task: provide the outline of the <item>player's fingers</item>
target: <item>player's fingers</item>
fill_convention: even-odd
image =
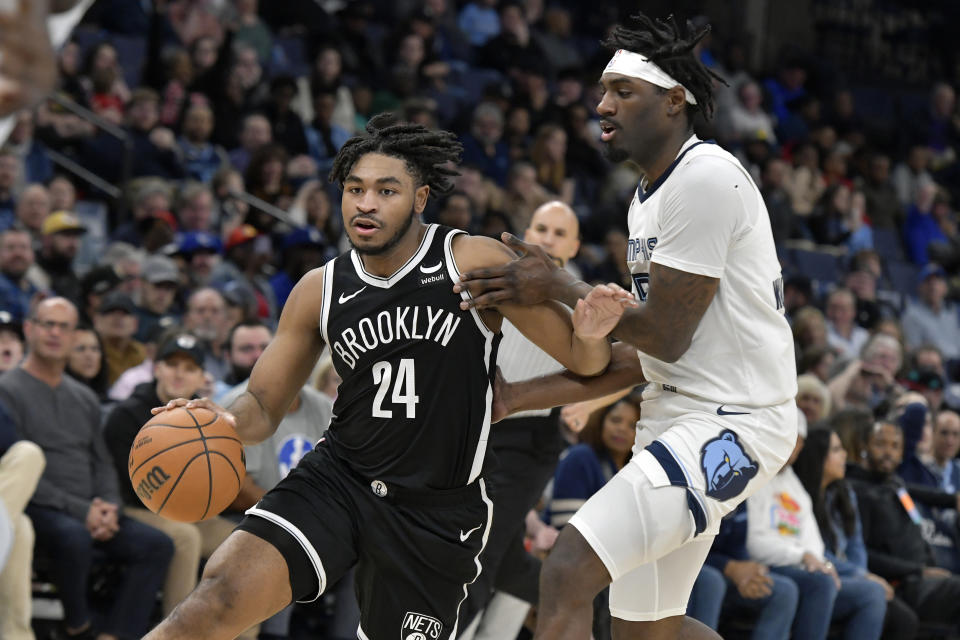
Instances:
[[[614,295],[614,291],[607,285],[603,284],[599,284],[594,286],[589,295],[599,296],[610,297]]]
[[[466,290],[470,295],[478,295],[490,290],[503,289],[507,286],[507,278],[498,276],[487,279],[481,279],[465,282],[455,283],[454,288],[454,293],[461,293]]]
[[[475,280],[480,280],[503,277],[507,273],[507,268],[503,265],[485,267],[477,269],[461,274],[460,278],[461,282],[468,283]]]
[[[632,292],[624,288],[620,285],[616,283],[607,283],[606,286],[614,292],[617,296],[622,297],[628,297],[633,298]]]
[[[205,396],[200,398],[196,398],[188,400],[185,406],[187,409],[198,408],[202,408],[210,410],[217,413],[226,413],[223,407],[220,406],[208,397]]]
[[[468,310],[472,308],[479,310],[483,310],[493,308],[505,302],[509,301],[511,295],[505,291],[500,290],[496,290],[478,296],[474,295],[470,300],[461,301],[460,306],[461,310]]]
[[[503,232],[501,235],[502,242],[521,255],[525,255],[531,253],[534,245],[531,245],[524,242],[511,233],[507,232]]]
[[[508,285],[506,278],[500,277],[493,277],[495,278],[484,280],[478,280],[462,283],[460,283],[459,293],[466,291],[470,296],[475,298],[489,292],[506,289]]]
[[[187,402],[185,406],[187,408],[203,408],[211,411],[225,418],[232,427],[236,428],[237,421],[234,415],[219,405],[215,403],[207,397],[197,399],[193,399]]]
[[[155,407],[151,409],[151,413],[155,415],[160,413],[164,411],[171,410],[180,407],[185,406],[189,401],[188,399],[180,398],[175,399],[171,400],[165,405],[159,407]]]

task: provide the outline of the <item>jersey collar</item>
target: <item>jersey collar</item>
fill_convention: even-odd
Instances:
[[[359,278],[368,285],[380,288],[389,288],[404,277],[425,257],[431,246],[437,226],[436,224],[429,224],[417,250],[400,269],[390,276],[385,278],[368,273],[365,269],[361,258],[355,249],[350,252],[351,259]]]
[[[673,171],[679,164],[688,151],[701,144],[716,144],[714,140],[709,140],[705,141],[701,140],[694,134],[684,142],[676,158],[656,181],[644,188],[645,177],[638,182],[637,197],[641,204],[647,199],[663,184]]]

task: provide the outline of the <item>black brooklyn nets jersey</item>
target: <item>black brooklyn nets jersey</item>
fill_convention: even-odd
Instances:
[[[322,336],[331,349],[334,365],[342,380],[334,407],[334,415],[326,437],[334,454],[367,480],[377,479],[411,489],[447,489],[466,485],[478,477],[482,469],[490,425],[493,377],[499,336],[486,328],[476,311],[460,310],[461,297],[451,289],[459,274],[452,254],[452,239],[461,231],[430,224],[415,255],[389,279],[367,274],[356,250],[342,255],[325,265],[321,325]]]

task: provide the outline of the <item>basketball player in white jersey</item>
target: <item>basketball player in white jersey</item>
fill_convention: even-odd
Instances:
[[[689,593],[723,517],[783,467],[796,439],[795,370],[791,333],[783,314],[782,281],[767,213],[759,191],[746,170],[730,153],[693,135],[693,117],[699,112],[711,116],[713,75],[694,56],[693,49],[709,28],[681,30],[671,18],[667,22],[636,16],[633,28],[617,27],[605,44],[615,52],[601,78],[603,97],[598,107],[603,141],[612,160],[634,160],[645,174],[628,211],[630,234],[627,257],[640,307],[625,311],[611,334],[638,353],[635,362],[612,363],[606,375],[589,382],[564,373],[505,388],[497,410],[501,413],[584,400],[646,379],[640,427],[656,440],[638,440],[631,461],[569,521],[543,568],[537,639],[580,639],[589,637],[592,597],[609,583],[614,638],[716,638],[714,632],[684,616]],[[597,292],[558,269],[540,251],[511,237],[504,241],[527,254],[506,268],[482,269],[462,277],[478,308],[508,300],[526,305],[546,296],[569,304]]]

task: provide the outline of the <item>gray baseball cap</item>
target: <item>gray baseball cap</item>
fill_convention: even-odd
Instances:
[[[142,268],[143,277],[148,283],[155,284],[166,282],[180,283],[180,272],[175,262],[171,259],[162,255],[150,255],[144,261]]]

